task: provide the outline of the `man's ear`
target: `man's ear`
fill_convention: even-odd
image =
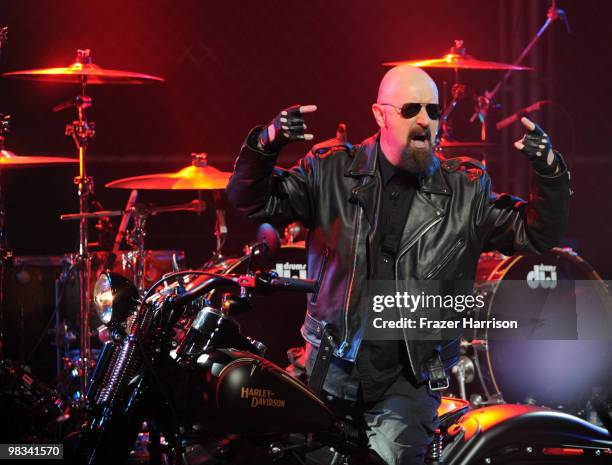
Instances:
[[[377,124],[381,128],[386,127],[386,122],[385,115],[383,110],[383,106],[376,103],[375,103],[373,104],[372,105],[372,111]]]

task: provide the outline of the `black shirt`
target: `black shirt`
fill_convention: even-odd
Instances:
[[[373,280],[395,280],[394,260],[397,254],[409,210],[418,185],[418,180],[416,176],[393,166],[386,158],[379,144],[378,149],[378,164],[382,181],[382,195],[377,227],[372,240],[372,249],[374,253],[372,260],[373,265],[369,278]],[[404,342],[393,340],[387,341],[363,340],[357,357],[357,368],[364,401],[371,402],[379,400],[385,392],[403,371],[407,356]]]

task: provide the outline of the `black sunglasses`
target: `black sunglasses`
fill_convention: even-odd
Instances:
[[[398,110],[402,117],[406,119],[412,118],[416,116],[421,110],[422,106],[425,106],[428,115],[430,119],[434,120],[438,120],[442,114],[442,109],[440,104],[407,103],[400,107],[387,103],[382,103],[379,105],[386,105],[391,106]]]

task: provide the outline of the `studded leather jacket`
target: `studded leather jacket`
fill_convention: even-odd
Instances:
[[[324,326],[331,323],[336,329],[339,342],[335,355],[348,361],[355,362],[364,331],[365,319],[357,308],[366,288],[365,283],[373,262],[372,244],[381,198],[381,178],[378,168],[378,134],[357,145],[318,144],[290,170],[275,166],[277,154],[266,154],[257,149],[256,136],[260,128],[255,128],[248,136],[236,160],[233,174],[227,187],[228,200],[239,210],[252,219],[279,225],[300,220],[309,230],[307,242],[309,278],[317,280],[319,290],[309,296],[306,315],[301,331],[307,341],[318,347]],[[407,219],[394,265],[397,280],[460,280],[473,283],[480,253],[484,250],[498,250],[508,255],[518,252],[542,253],[558,244],[568,218],[570,194],[569,173],[560,155],[561,170],[557,176],[544,176],[534,173],[528,202],[509,195],[492,193],[490,177],[477,162],[463,159],[439,160],[431,175],[421,177]],[[412,372],[419,380],[427,379],[426,365],[437,352],[447,369],[457,362],[459,354],[459,341],[410,340],[405,337]]]

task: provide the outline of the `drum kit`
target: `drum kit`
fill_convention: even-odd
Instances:
[[[66,258],[71,273],[74,272],[78,278],[79,304],[78,318],[80,343],[77,357],[66,363],[78,376],[80,384],[74,398],[83,399],[82,393],[86,391],[91,368],[95,362],[92,357],[91,340],[92,329],[90,314],[92,274],[106,268],[117,269],[130,276],[139,290],[143,291],[164,273],[177,268],[184,257],[183,252],[154,251],[145,249],[146,221],[151,216],[178,211],[191,211],[200,214],[208,208],[202,197],[202,191],[213,190],[217,217],[217,248],[215,257],[221,257],[221,248],[227,232],[224,219],[225,213],[220,205],[220,190],[224,189],[231,174],[220,170],[209,164],[205,153],[192,154],[192,164],[177,172],[140,176],[116,180],[108,184],[109,188],[127,189],[131,191],[125,210],[90,211],[94,180],[87,173],[87,149],[95,134],[95,124],[87,118],[87,109],[93,105],[93,99],[86,93],[89,85],[139,85],[162,82],[162,78],[147,74],[102,68],[93,62],[90,50],[78,50],[75,63],[67,67],[34,69],[5,73],[3,77],[51,83],[72,84],[78,87],[78,95],[52,108],[56,112],[75,108],[77,118],[66,126],[66,135],[72,137],[77,151],[77,158],[18,155],[3,148],[10,118],[2,114],[0,142],[0,169],[71,163],[79,166],[78,176],[74,179],[79,200],[79,213],[62,214],[60,220],[76,220],[79,225],[79,252]],[[120,227],[111,250],[91,252],[90,248],[88,220],[121,216]],[[161,206],[136,204],[138,190],[195,190],[199,197],[185,204]],[[4,209],[0,207],[0,232],[2,259],[2,273],[14,261],[4,233]],[[20,266],[33,265],[32,261],[25,257],[16,261]],[[4,338],[2,319],[4,312],[0,312],[0,345]],[[127,252],[120,249],[124,239],[130,248]],[[129,221],[133,219],[133,227],[128,231]]]
[[[90,50],[78,50],[76,62],[68,67],[35,69],[5,73],[4,77],[52,83],[71,84],[78,88],[77,96],[56,106],[53,111],[76,110],[76,119],[66,126],[66,135],[73,137],[78,157],[47,157],[16,154],[3,148],[10,117],[3,115],[0,121],[0,169],[63,164],[78,164],[80,170],[74,180],[79,200],[79,212],[61,215],[61,220],[79,222],[79,251],[53,263],[62,270],[62,284],[74,273],[78,282],[78,350],[70,350],[68,342],[57,342],[58,347],[64,346],[64,355],[58,363],[58,371],[73,373],[72,381],[78,380],[78,387],[72,387],[70,400],[76,408],[80,407],[94,361],[90,335],[95,334],[90,316],[92,276],[108,267],[130,277],[141,292],[164,273],[179,269],[184,253],[177,251],[154,251],[145,249],[146,226],[149,217],[175,211],[203,212],[208,208],[202,197],[203,191],[211,191],[214,199],[216,248],[211,259],[203,268],[215,272],[237,273],[246,266],[246,257],[226,258],[221,253],[228,232],[221,197],[231,173],[222,171],[211,165],[205,152],[191,154],[191,164],[176,172],[140,175],[116,180],[106,184],[106,188],[130,190],[129,198],[124,209],[91,211],[92,178],[87,171],[87,150],[96,133],[94,123],[87,118],[87,111],[94,102],[87,92],[89,85],[143,85],[163,82],[163,78],[140,73],[102,68],[94,64]],[[575,410],[583,408],[584,400],[569,399],[566,392],[552,394],[533,379],[538,377],[533,368],[524,372],[532,378],[516,383],[505,362],[518,348],[498,342],[488,342],[479,333],[464,341],[461,362],[453,371],[456,381],[451,387],[456,395],[480,405],[508,400],[520,402],[553,403]],[[477,287],[497,298],[488,300],[489,312],[493,314],[501,309],[501,284],[506,279],[526,281],[528,272],[540,265],[559,270],[558,279],[585,279],[593,281],[606,302],[600,312],[609,312],[609,296],[603,282],[586,263],[570,251],[557,250],[537,259],[485,254],[480,260]],[[486,137],[486,109],[499,89],[478,99],[477,114],[483,127],[481,141],[463,142],[453,140],[448,121],[453,110],[466,93],[466,85],[460,82],[459,70],[506,70],[505,81],[510,72],[530,70],[517,62],[512,64],[480,60],[468,55],[462,41],[456,41],[450,52],[442,57],[417,61],[384,63],[389,66],[406,63],[425,68],[444,68],[453,70],[455,78],[450,99],[442,116],[438,146],[442,153],[455,149],[492,148]],[[304,308],[305,298],[283,298],[275,302],[266,301],[267,321],[273,320],[284,328],[295,328],[280,337],[276,331],[273,338],[270,326],[254,311],[245,322],[247,332],[256,338],[278,343],[268,354],[271,360],[283,364],[286,350],[299,341],[300,312],[286,312],[287,306]],[[285,230],[285,243],[276,259],[267,267],[276,269],[281,276],[305,278],[308,271],[302,226],[293,223]],[[122,217],[112,248],[91,252],[88,230],[88,221],[107,217]],[[137,199],[139,190],[188,190],[197,192],[197,198],[188,203],[164,206],[138,204]],[[34,266],[35,261],[13,257],[6,240],[4,211],[0,190],[0,274],[16,264]],[[56,340],[68,340],[65,324],[56,318]],[[4,305],[0,317],[0,351],[4,337]],[[0,286],[0,303],[2,303],[4,286]],[[120,249],[124,242],[130,247],[128,251]],[[548,347],[554,352],[560,348]]]

